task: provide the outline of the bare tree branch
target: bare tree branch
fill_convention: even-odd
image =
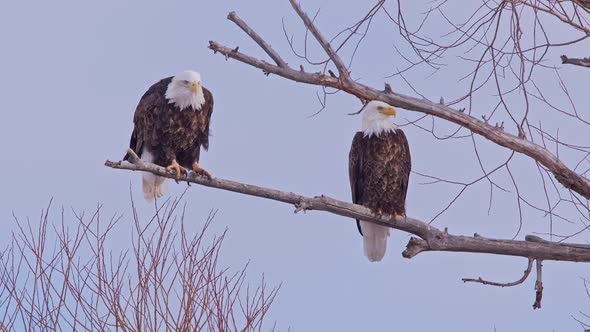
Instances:
[[[312,73],[302,70],[296,70],[288,66],[282,67],[270,64],[264,61],[240,52],[236,48],[232,49],[214,41],[210,41],[209,48],[215,52],[219,52],[227,58],[231,58],[260,69],[266,74],[272,73],[294,81],[342,90],[363,100],[381,100],[394,106],[435,116],[457,124],[497,144],[528,156],[547,168],[563,186],[579,194],[585,198],[590,200],[590,180],[567,167],[559,158],[544,147],[527,140],[523,129],[520,126],[518,135],[514,135],[504,131],[502,127],[497,127],[459,110],[445,105],[396,93],[388,90],[382,91],[346,78],[347,72],[342,61],[306,14],[301,9],[294,0],[290,0],[293,7],[302,19],[305,25],[309,29],[339,70],[340,78],[317,73]],[[253,34],[247,33],[251,38]]]
[[[538,241],[538,237],[532,237],[533,241],[502,240],[485,238],[480,236],[466,236],[452,235],[447,232],[434,227],[420,220],[409,217],[399,217],[395,219],[390,215],[376,215],[369,209],[363,206],[337,200],[323,195],[311,198],[288,192],[222,179],[211,179],[191,173],[180,176],[182,181],[189,182],[211,187],[292,204],[296,207],[296,212],[303,210],[313,210],[324,211],[354,219],[359,219],[394,228],[419,236],[422,239],[412,238],[403,254],[407,258],[411,258],[424,251],[440,251],[482,253],[515,256],[546,260],[585,262],[590,262],[590,246],[579,244],[558,243],[546,241]],[[169,178],[175,178],[175,174],[168,171],[163,167],[143,161],[129,148],[130,163],[106,161],[105,165],[112,168],[119,169],[150,172],[156,175]]]
[[[585,67],[590,67],[590,58],[570,58],[565,55],[561,55],[562,64],[570,64]]]

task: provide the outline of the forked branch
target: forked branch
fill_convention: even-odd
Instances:
[[[463,282],[471,282],[500,287],[510,287],[522,284],[529,276],[532,270],[533,266],[534,258],[528,258],[528,265],[522,277],[516,281],[512,282],[502,283],[485,280],[480,277],[476,279],[468,278],[462,278]],[[536,267],[537,279],[535,283],[535,301],[533,305],[533,309],[537,309],[541,308],[541,302],[543,293],[542,276],[542,260],[536,259]]]
[[[407,258],[411,258],[422,252],[431,251],[466,252],[516,256],[545,260],[584,262],[590,262],[590,245],[558,243],[541,240],[537,237],[529,237],[524,241],[492,239],[479,236],[465,236],[449,234],[446,229],[441,230],[415,218],[407,217],[399,217],[395,219],[389,215],[376,215],[369,209],[363,206],[337,200],[323,195],[314,197],[307,197],[293,193],[222,179],[210,179],[192,173],[182,175],[180,180],[201,185],[282,202],[294,205],[297,211],[304,210],[313,210],[324,211],[349,218],[364,220],[404,231],[420,237],[410,239],[407,248],[402,255]],[[143,161],[129,148],[130,163],[106,161],[105,165],[112,168],[119,169],[150,172],[156,175],[169,178],[175,178],[175,174],[168,171],[163,167]]]
[[[485,280],[480,277],[476,279],[470,278],[463,278],[462,281],[466,283],[468,282],[479,283],[486,285],[501,287],[511,287],[519,285],[523,283],[527,279],[530,274],[532,270],[534,260],[530,257],[528,260],[528,265],[521,278],[513,282],[509,282],[503,283]]]
[[[349,78],[349,73],[341,58],[331,47],[325,38],[297,3],[293,0],[289,0],[305,26],[309,30],[338,69],[339,76],[335,77],[321,73],[306,72],[301,66],[298,71],[287,65],[273,65],[265,61],[240,52],[235,48],[231,48],[214,41],[210,41],[209,48],[215,52],[260,69],[266,74],[275,74],[287,79],[303,83],[338,89],[364,100],[380,100],[397,107],[427,114],[455,123],[499,145],[528,156],[546,167],[564,187],[577,193],[585,198],[590,200],[590,180],[569,168],[555,155],[546,148],[527,140],[522,129],[516,136],[470,115],[442,104],[397,93],[389,89],[384,91],[356,82]],[[266,42],[261,43],[262,38],[249,27],[244,30],[245,22],[232,13],[230,19],[237,24],[276,61],[277,56],[269,52]]]

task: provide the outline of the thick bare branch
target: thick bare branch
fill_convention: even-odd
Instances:
[[[435,103],[425,99],[420,99],[389,91],[381,91],[363,84],[351,80],[347,81],[319,73],[311,73],[286,67],[275,66],[261,60],[220,44],[214,41],[210,41],[209,48],[226,56],[260,69],[267,73],[272,73],[297,82],[334,88],[342,90],[363,100],[381,100],[394,106],[435,116],[452,122],[468,129],[499,145],[526,155],[535,160],[550,170],[558,181],[565,187],[590,200],[590,180],[567,167],[561,160],[547,149],[526,139],[523,131],[518,135],[511,134],[498,127],[489,124],[461,111],[439,103]],[[330,56],[336,55],[319,33],[314,35]],[[308,18],[304,19],[305,26],[313,32],[318,30]],[[304,14],[294,0],[290,0],[297,12]]]
[[[561,55],[562,64],[570,64],[585,67],[590,67],[590,58],[570,58],[565,55]]]
[[[418,236],[422,239],[411,238],[408,248],[404,253],[404,257],[411,258],[423,251],[440,251],[482,253],[525,257],[546,260],[590,262],[590,249],[584,245],[551,242],[547,241],[531,241],[499,240],[486,238],[479,236],[464,236],[452,235],[447,232],[434,227],[420,220],[409,217],[399,217],[395,219],[389,215],[376,215],[369,209],[363,206],[337,200],[323,195],[311,198],[288,192],[222,179],[210,179],[192,173],[181,176],[181,181],[189,182],[211,187],[292,204],[296,207],[296,211],[303,210],[313,210],[324,211],[354,219],[360,219],[401,230]],[[131,156],[130,163],[106,161],[105,165],[112,168],[148,172],[168,178],[175,178],[174,174],[168,171],[163,167],[148,163],[138,158],[132,150],[127,150]]]

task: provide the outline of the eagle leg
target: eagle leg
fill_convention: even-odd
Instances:
[[[196,161],[192,164],[192,169],[195,173],[208,178],[212,178],[211,174],[200,166]]]
[[[174,159],[170,165],[166,167],[167,170],[175,173],[176,183],[179,180],[182,174],[186,174],[187,172],[185,168],[179,165],[177,161]]]

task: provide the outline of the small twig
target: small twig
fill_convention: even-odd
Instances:
[[[517,125],[518,133],[518,138],[523,139],[527,138],[526,137],[526,134],[523,128],[520,124]]]
[[[386,93],[393,93],[393,91],[389,83],[385,83],[385,86],[383,92]]]
[[[463,278],[462,281],[466,283],[467,282],[471,282],[480,283],[486,285],[496,286],[501,287],[510,287],[522,284],[528,277],[531,273],[534,259],[529,257],[528,260],[528,265],[522,277],[519,279],[513,282],[502,283],[490,281],[485,280],[480,277],[476,279],[468,278]]]
[[[367,105],[365,103],[358,111],[350,113],[347,113],[347,115],[355,115],[359,114],[363,111],[365,106]]]

